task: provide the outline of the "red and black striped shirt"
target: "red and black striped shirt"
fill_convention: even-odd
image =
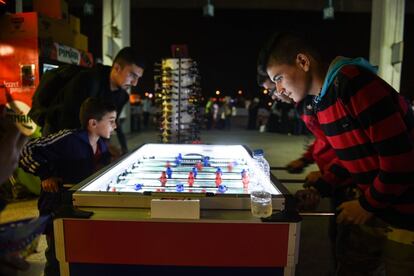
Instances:
[[[376,75],[360,67],[348,65],[341,68],[334,81],[316,107],[316,113],[320,124],[329,142],[334,149],[343,166],[350,172],[363,194],[359,200],[363,208],[375,214],[394,226],[410,229],[414,229],[414,117],[409,103],[387,83]]]
[[[321,181],[315,182],[315,186],[321,194],[323,196],[331,196],[336,188],[351,185],[354,183],[349,173],[341,164],[334,150],[330,144],[321,128],[315,113],[313,104],[314,96],[309,95],[296,106],[296,110],[308,129],[311,131],[315,138],[314,142],[309,147],[302,157],[310,163],[314,161],[317,165],[322,174]]]

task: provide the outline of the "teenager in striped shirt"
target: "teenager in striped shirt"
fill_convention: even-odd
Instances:
[[[313,187],[317,190],[311,189],[301,190],[296,195],[299,201],[298,204],[299,209],[310,209],[315,208],[319,201],[320,196],[333,198],[334,206],[337,206],[337,202],[342,202],[344,197],[344,187],[352,188],[354,183],[347,170],[341,166],[334,150],[328,142],[314,113],[313,108],[313,102],[314,96],[309,95],[304,99],[295,105],[295,109],[306,126],[316,139],[313,142],[307,149],[300,158],[292,161],[286,166],[289,173],[300,173],[308,164],[316,163],[320,171],[313,171],[308,174],[305,179],[304,187],[307,188]],[[270,79],[267,74],[263,72],[263,65],[259,59],[257,81],[260,86],[270,91],[270,95],[272,99],[288,103],[293,103],[292,99],[281,93],[277,93],[275,85]]]
[[[341,163],[351,174],[359,189],[359,193],[356,199],[342,203],[338,208],[337,223],[350,224],[352,228],[343,244],[349,250],[343,251],[344,256],[339,256],[338,275],[368,275],[383,268],[388,275],[411,275],[414,267],[414,116],[409,104],[389,85],[375,74],[375,69],[363,59],[335,58],[328,66],[324,65],[318,52],[305,40],[298,35],[291,33],[281,33],[271,38],[266,49],[267,73],[276,86],[277,91],[289,97],[296,102],[300,102],[308,95],[315,95],[314,107],[315,114],[328,141],[336,153]]]

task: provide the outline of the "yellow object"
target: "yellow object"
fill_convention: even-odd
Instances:
[[[79,34],[80,32],[80,18],[77,17],[72,15],[69,15],[69,23],[70,27],[74,33]]]
[[[414,231],[410,231],[405,229],[401,229],[392,227],[389,227],[391,231],[387,233],[387,239],[393,241],[404,244],[410,245],[414,245]]]

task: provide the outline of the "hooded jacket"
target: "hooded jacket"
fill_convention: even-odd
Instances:
[[[322,129],[342,164],[350,173],[362,192],[359,201],[362,207],[394,226],[414,230],[414,118],[412,110],[408,102],[387,83],[375,74],[375,69],[362,59],[348,59],[340,57],[333,61],[329,69],[320,94],[315,101],[316,114]]]

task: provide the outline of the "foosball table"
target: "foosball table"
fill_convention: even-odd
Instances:
[[[55,228],[56,250],[62,275],[99,275],[113,271],[114,275],[155,274],[164,269],[176,269],[180,275],[210,271],[215,275],[234,273],[272,273],[276,275],[293,275],[297,261],[300,230],[300,218],[290,206],[291,196],[273,175],[269,176],[258,167],[248,148],[241,145],[229,145],[145,144],[117,162],[101,170],[71,189],[73,205],[82,210],[94,212],[89,219],[63,217],[54,221]],[[251,215],[250,193],[258,189],[269,192],[271,196],[273,216],[262,219]]]

